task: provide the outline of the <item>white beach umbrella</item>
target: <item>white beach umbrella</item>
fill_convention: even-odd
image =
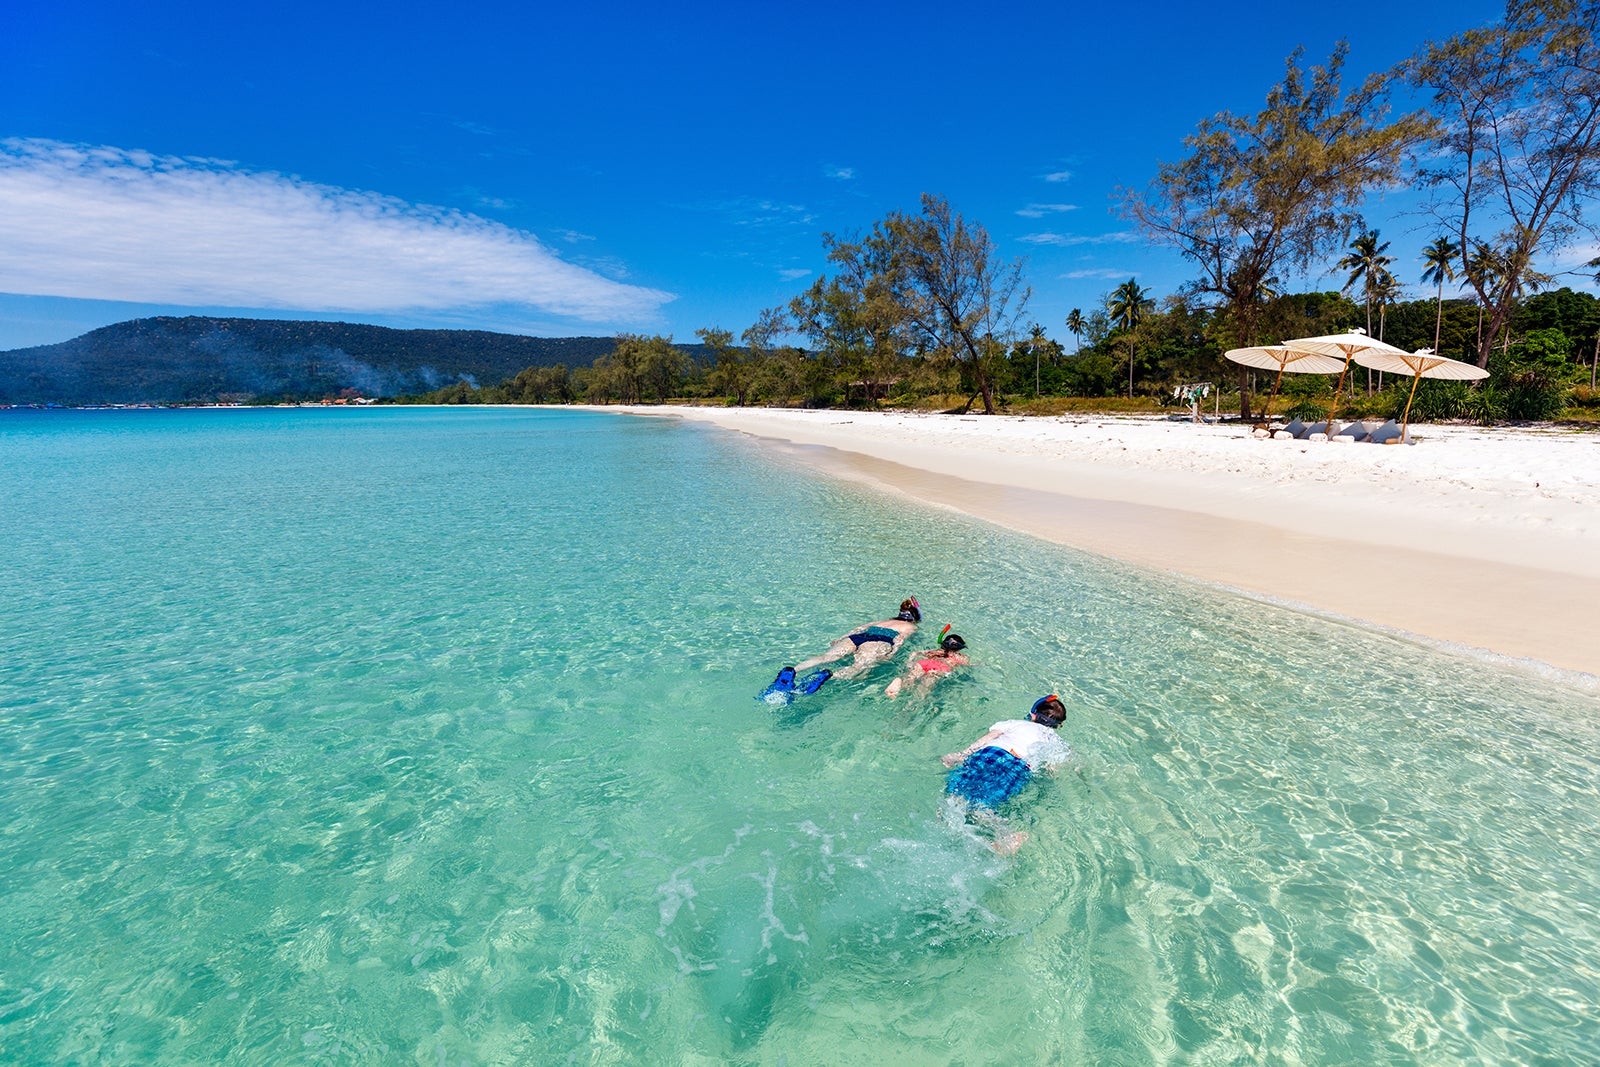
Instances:
[[[1343,361],[1332,405],[1329,410],[1330,434],[1331,440],[1331,425],[1348,368],[1349,361],[1359,352],[1381,352],[1408,356],[1405,350],[1370,337],[1362,328],[1355,328],[1347,332],[1317,337],[1296,339],[1284,342],[1284,346],[1302,351],[1335,357]]]
[[[1425,377],[1452,380],[1478,380],[1488,376],[1488,370],[1451,358],[1435,355],[1432,349],[1422,348],[1413,353],[1378,351],[1364,351],[1356,353],[1353,358],[1362,365],[1376,370],[1413,376],[1413,383],[1402,420],[1402,441],[1405,434],[1418,380]]]
[[[1327,355],[1276,345],[1231,349],[1225,353],[1227,359],[1246,366],[1277,371],[1273,389],[1264,413],[1264,418],[1270,418],[1270,409],[1277,395],[1283,372],[1333,374],[1344,370],[1344,360]]]

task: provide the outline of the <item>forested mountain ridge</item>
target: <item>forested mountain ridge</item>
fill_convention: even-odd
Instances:
[[[58,344],[0,352],[0,404],[192,403],[311,399],[353,391],[372,398],[433,390],[463,380],[487,386],[529,367],[586,366],[615,347],[612,337],[541,338],[474,330],[406,330],[351,323],[190,316],[138,319],[103,327]]]

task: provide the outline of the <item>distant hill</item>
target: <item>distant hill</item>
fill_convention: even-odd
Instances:
[[[403,330],[349,323],[198,317],[156,317],[110,325],[59,344],[0,352],[0,404],[190,403],[319,398],[351,389],[373,398],[429,391],[464,379],[477,385],[495,384],[529,366],[586,366],[615,347],[611,337],[543,338],[470,330]]]

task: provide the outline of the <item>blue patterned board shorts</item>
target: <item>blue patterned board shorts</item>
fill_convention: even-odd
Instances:
[[[991,746],[979,750],[950,772],[945,792],[966,797],[973,806],[994,808],[1018,793],[1031,780],[1031,771],[1026,763],[1005,749]]]

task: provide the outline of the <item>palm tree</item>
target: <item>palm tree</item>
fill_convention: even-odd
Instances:
[[[1378,339],[1383,342],[1385,329],[1387,308],[1398,302],[1402,294],[1401,286],[1397,278],[1385,268],[1379,268],[1381,273],[1372,288],[1373,299],[1379,310],[1379,326]],[[1384,373],[1380,370],[1377,377],[1377,387],[1380,392],[1384,386]]]
[[[1153,302],[1149,297],[1149,291],[1139,286],[1134,278],[1113,290],[1107,305],[1108,314],[1113,324],[1127,331],[1129,346],[1129,373],[1128,396],[1131,400],[1133,393],[1133,376],[1135,344],[1132,331],[1145,319],[1147,313],[1153,309]]]
[[[1378,338],[1383,341],[1386,322],[1386,312],[1388,307],[1398,303],[1403,295],[1401,284],[1396,276],[1384,269],[1373,287],[1373,298],[1379,312],[1379,325]]]
[[[1437,283],[1436,304],[1436,327],[1434,351],[1438,352],[1442,330],[1442,290],[1445,282],[1455,280],[1454,260],[1461,252],[1460,246],[1441,235],[1423,249],[1422,257],[1425,267],[1421,280],[1425,283],[1431,281]]]
[[[1364,282],[1364,292],[1367,315],[1367,331],[1370,336],[1372,332],[1371,313],[1375,288],[1394,258],[1384,254],[1389,247],[1389,242],[1379,243],[1378,229],[1373,229],[1358,236],[1350,246],[1350,251],[1335,264],[1338,269],[1347,269],[1351,272],[1343,288],[1348,291],[1359,281]]]
[[[1498,259],[1492,247],[1481,241],[1474,241],[1473,253],[1466,263],[1466,275],[1463,285],[1472,287],[1476,293],[1489,293],[1498,285],[1500,269]],[[1483,352],[1482,334],[1484,299],[1478,297],[1477,351]]]
[[[1372,336],[1372,309],[1375,291],[1393,258],[1385,254],[1390,242],[1379,242],[1378,230],[1374,228],[1358,236],[1350,246],[1350,251],[1335,264],[1338,269],[1347,269],[1351,272],[1343,288],[1347,292],[1359,281],[1363,281],[1367,323],[1367,335]],[[1372,374],[1369,367],[1367,392],[1370,397],[1372,391]]]
[[[1068,315],[1065,322],[1066,326],[1075,338],[1075,355],[1081,354],[1081,334],[1086,328],[1088,324],[1080,309],[1074,308]]]
[[[1040,354],[1046,342],[1043,325],[1035,323],[1031,328],[1030,335],[1030,346],[1035,356],[1035,399],[1040,396]]]

